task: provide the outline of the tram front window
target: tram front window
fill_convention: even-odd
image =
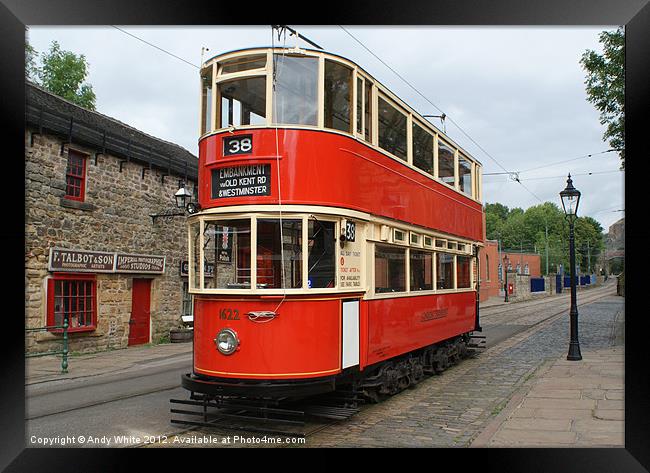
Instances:
[[[262,125],[266,123],[266,80],[262,77],[255,77],[251,78],[241,79],[218,83],[219,98],[220,104],[218,108],[219,112],[219,124],[218,128],[225,128],[229,126],[254,125]]]
[[[317,125],[318,115],[318,58],[289,56],[282,54],[274,54],[274,61],[273,122],[281,124]]]
[[[282,219],[282,226],[279,219],[258,219],[257,224],[257,287],[261,289],[298,288],[302,287],[302,220],[290,219]]]
[[[310,220],[308,230],[308,288],[330,288],[335,286],[335,226],[334,222],[314,220]]]
[[[214,268],[211,273],[206,270],[204,276],[204,288],[211,288],[246,289],[250,288],[250,257],[251,253],[250,238],[250,219],[229,220],[205,222],[204,233],[204,255],[206,268]]]

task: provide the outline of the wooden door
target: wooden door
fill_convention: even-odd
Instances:
[[[134,278],[132,286],[132,305],[131,318],[129,322],[129,331],[128,346],[148,343],[150,340],[150,310],[151,288],[151,279],[142,279]]]

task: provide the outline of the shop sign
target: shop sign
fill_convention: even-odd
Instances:
[[[214,274],[214,264],[212,263],[204,262],[204,277],[212,277]],[[186,260],[182,260],[180,267],[180,276],[189,276],[189,262]]]
[[[48,271],[65,271],[84,272],[111,273],[115,271],[115,253],[86,251],[55,248],[50,248],[49,262]]]
[[[126,254],[117,253],[116,268],[116,272],[129,273],[163,274],[165,266],[165,256]]]
[[[113,252],[104,252],[51,248],[49,258],[48,270],[55,272],[66,272],[121,273],[164,274],[166,256],[128,254]]]

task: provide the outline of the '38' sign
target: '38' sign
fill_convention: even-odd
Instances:
[[[248,154],[252,153],[253,148],[252,141],[252,135],[238,135],[236,136],[228,136],[223,138],[223,157],[227,156],[244,154]]]

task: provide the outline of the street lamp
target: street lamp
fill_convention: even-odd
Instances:
[[[177,207],[180,209],[186,209],[186,204],[191,198],[191,193],[187,189],[184,182],[179,182],[179,187],[178,191],[174,195],[176,202]]]
[[[509,264],[510,262],[507,254],[506,254],[503,259],[504,265],[504,291],[505,295],[504,302],[508,302],[508,282],[507,277]]]
[[[580,192],[573,186],[571,178],[569,173],[566,188],[560,192],[560,195],[565,215],[569,223],[570,274],[571,288],[570,325],[570,345],[567,360],[577,361],[582,359],[580,351],[578,336],[578,313],[576,299],[575,249],[574,232],[574,223],[577,218],[577,211],[580,199]]]

